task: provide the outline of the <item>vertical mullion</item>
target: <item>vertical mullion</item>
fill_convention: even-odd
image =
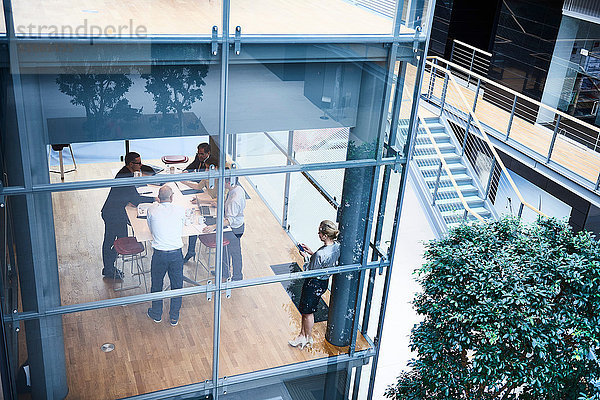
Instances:
[[[226,150],[227,142],[226,137],[228,72],[229,50],[229,16],[230,4],[229,0],[223,0],[222,9],[222,32],[221,65],[219,111],[219,172],[217,206],[217,220],[215,266],[215,284],[216,290],[215,294],[213,330],[213,399],[219,399],[219,388],[218,384],[219,374],[220,327],[221,307],[222,271],[223,223],[224,215],[224,175],[226,159]]]
[[[289,197],[290,187],[291,173],[287,172],[285,173],[284,192],[283,206],[282,217],[282,224],[283,229],[287,231],[288,221]],[[289,130],[288,135],[287,154],[286,165],[291,165],[292,163],[290,159],[293,155],[293,138],[294,130]]]
[[[410,157],[416,132],[413,132],[418,112],[419,98],[421,89],[426,56],[428,51],[430,34],[433,17],[433,10],[435,10],[436,0],[431,0],[429,4],[426,41],[421,55],[419,61],[417,72],[416,81],[413,93],[413,103],[411,109],[411,120],[409,124],[409,136],[405,148],[409,150],[406,154],[406,163],[403,168],[401,176],[392,232],[391,242],[390,247],[391,251],[389,257],[390,265],[386,272],[382,301],[379,317],[379,322],[375,339],[375,354],[373,357],[367,400],[372,399],[378,360],[381,342],[381,336],[385,319],[385,314],[389,292],[395,252],[398,236],[402,204],[406,186],[407,174],[407,168],[410,161]]]
[[[9,64],[11,73],[13,93],[15,100],[15,110],[17,118],[17,126],[21,156],[23,179],[24,188],[28,189],[32,189],[32,174],[30,160],[29,144],[26,120],[24,112],[25,107],[20,74],[18,48],[16,40],[12,15],[12,0],[4,0],[3,5],[3,10],[5,19],[6,31],[9,53]]]

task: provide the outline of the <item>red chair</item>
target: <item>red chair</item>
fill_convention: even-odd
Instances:
[[[194,276],[194,279],[196,282],[197,278],[198,265],[201,264],[203,268],[207,271],[207,279],[211,278],[210,277],[210,271],[213,270],[214,272],[214,267],[212,266],[210,261],[213,250],[215,251],[215,257],[216,255],[216,234],[211,234],[199,235],[199,250],[196,254],[196,268]],[[208,252],[207,259],[207,265],[204,265],[200,260],[199,255],[203,245],[207,248]],[[223,237],[223,243],[224,257],[229,257],[228,249],[229,241]]]
[[[122,271],[125,272],[125,263],[130,261],[130,270],[133,277],[138,276],[138,283],[139,284],[125,287],[123,285],[124,278],[120,283],[120,287],[113,289],[116,291],[126,290],[140,287],[142,278],[143,276],[145,290],[147,293],[147,288],[146,279],[144,273],[148,271],[143,270],[143,256],[142,254],[145,250],[144,246],[133,237],[125,237],[121,238],[118,238],[114,241],[113,246],[118,255],[115,263],[117,263],[120,257],[122,264]]]
[[[190,160],[187,156],[183,155],[166,155],[168,156],[163,156],[161,159],[163,163],[167,164],[177,164],[186,163]]]

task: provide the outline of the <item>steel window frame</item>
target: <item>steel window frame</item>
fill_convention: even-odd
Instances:
[[[394,250],[396,245],[398,225],[406,177],[408,157],[383,157],[388,104],[391,98],[394,68],[399,44],[425,42],[429,35],[400,34],[403,1],[397,1],[393,33],[389,35],[249,35],[240,37],[240,43],[271,44],[327,43],[336,44],[367,44],[380,43],[388,48],[388,71],[386,77],[384,105],[381,116],[376,159],[229,170],[225,170],[225,151],[221,152],[221,162],[216,174],[208,172],[188,174],[186,178],[197,179],[218,178],[218,226],[222,228],[223,220],[224,179],[235,176],[247,176],[335,169],[375,167],[375,178],[371,188],[369,212],[361,264],[355,264],[321,270],[317,273],[309,271],[223,284],[220,279],[222,258],[222,229],[218,229],[217,240],[217,252],[216,285],[197,286],[166,292],[152,293],[51,308],[40,312],[17,313],[4,317],[4,323],[17,323],[21,321],[130,304],[185,295],[191,295],[209,292],[220,293],[226,290],[282,282],[289,280],[342,272],[359,271],[363,280],[365,270],[386,267],[387,271],[380,315],[380,329],[383,324]],[[160,183],[178,181],[182,176],[171,176],[85,181],[55,184],[33,184],[29,144],[27,138],[17,45],[21,43],[108,43],[113,44],[148,43],[211,43],[212,37],[186,35],[152,36],[141,39],[71,38],[18,37],[14,34],[11,0],[4,0],[4,12],[8,35],[0,40],[8,42],[10,66],[13,72],[13,89],[16,102],[17,121],[21,150],[24,185],[1,188],[0,195],[13,196],[25,195],[30,201],[38,193],[128,186],[134,183]],[[381,167],[399,165],[403,166],[400,190],[393,226],[390,260],[383,262],[367,262],[374,211]],[[362,294],[362,289],[358,297],[352,340],[349,352],[336,356],[244,374],[229,379],[228,384],[251,381],[289,371],[305,370],[314,366],[349,362],[358,358],[377,357],[380,341],[376,338],[372,351],[355,352],[356,338],[355,330],[358,326]],[[234,36],[229,34],[230,0],[222,0],[222,33],[217,36],[221,51],[221,79],[219,107],[219,146],[226,150],[229,138],[226,134],[227,92],[229,65],[229,47],[233,44]],[[162,398],[191,392],[196,386],[200,390],[212,389],[214,398],[219,399],[219,388],[224,385],[223,378],[219,378],[220,324],[221,303],[218,295],[214,304],[213,369],[212,381],[147,394],[134,397],[141,399]],[[418,103],[418,96],[413,98],[413,121]],[[432,17],[435,4],[435,0],[429,3],[428,12]],[[412,120],[407,145],[410,146],[414,124]],[[422,77],[423,63],[418,66],[417,75]],[[374,379],[375,368],[372,372],[371,383]],[[394,107],[395,112],[399,112],[399,107]]]

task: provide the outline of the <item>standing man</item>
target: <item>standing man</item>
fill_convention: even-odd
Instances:
[[[102,274],[105,278],[119,280],[123,279],[123,272],[114,266],[117,254],[113,247],[115,239],[128,236],[127,226],[128,219],[125,208],[129,202],[135,206],[141,203],[154,201],[152,197],[141,196],[133,185],[132,186],[116,187],[111,188],[108,196],[102,208],[101,213],[105,228],[102,250],[103,264]],[[120,169],[114,178],[133,177],[135,171],[141,171],[142,162],[139,154],[135,152],[130,152],[125,155],[125,166]]]
[[[183,287],[183,270],[182,237],[185,218],[185,211],[182,207],[173,204],[173,190],[166,184],[159,189],[158,203],[154,203],[147,211],[147,221],[153,238],[152,242],[153,254],[151,264],[151,292],[162,292],[164,275],[168,272],[171,289],[179,289]],[[170,324],[175,327],[178,323],[180,310],[182,302],[182,297],[175,297],[170,299],[170,308],[169,312]],[[162,321],[163,299],[152,301],[152,307],[148,309],[147,314],[156,324]]]
[[[237,177],[230,178],[225,178],[224,184],[228,192],[224,204],[224,217],[223,226],[231,226],[231,232],[224,232],[224,239],[229,240],[229,254],[231,258],[231,262],[227,257],[223,257],[223,278],[226,279],[230,277],[230,263],[233,268],[233,274],[232,281],[243,280],[242,265],[241,238],[244,232],[245,225],[244,222],[244,211],[246,204],[245,192],[243,188],[237,184]],[[216,225],[210,225],[204,228],[203,232],[208,233],[216,230]]]
[[[209,143],[200,143],[197,148],[197,153],[194,161],[187,166],[184,171],[186,172],[203,171],[207,170],[211,164],[218,168],[218,161],[211,159],[211,148]],[[195,249],[197,241],[197,235],[191,235],[188,240],[188,249],[184,259],[184,263],[195,257]],[[201,191],[205,189],[210,191],[207,179],[198,182],[188,181],[183,181],[182,183],[193,189]]]

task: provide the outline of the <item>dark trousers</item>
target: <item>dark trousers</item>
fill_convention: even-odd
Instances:
[[[196,253],[195,250],[198,237],[199,236],[193,235],[191,236],[189,236],[188,243],[188,248],[186,256],[189,255],[193,257]]]
[[[102,251],[103,265],[105,274],[110,274],[111,271],[114,271],[115,266],[114,266],[117,254],[113,247],[113,244],[116,239],[128,236],[127,226],[127,222],[119,218],[114,218],[110,216],[102,215],[105,226],[104,237],[102,247]]]
[[[183,255],[181,249],[169,251],[163,251],[154,249],[151,264],[151,292],[160,292],[163,288],[164,276],[168,273],[171,289],[179,289],[183,287]],[[170,306],[169,315],[171,319],[178,320],[182,301],[182,297],[175,297],[170,299]],[[163,301],[161,300],[152,301],[152,306],[148,313],[155,319],[160,319],[162,315]]]
[[[223,262],[223,278],[229,278],[230,263],[233,268],[233,272],[232,281],[243,280],[242,266],[241,238],[244,232],[244,224],[240,228],[232,228],[232,232],[224,232],[224,239],[229,240],[228,251],[230,260],[226,257],[227,253],[224,253]]]

